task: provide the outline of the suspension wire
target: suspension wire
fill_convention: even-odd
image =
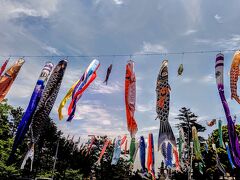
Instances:
[[[162,56],[173,55],[192,54],[198,54],[217,53],[222,52],[228,53],[236,51],[240,49],[227,49],[223,50],[209,50],[191,51],[173,52],[169,52],[151,53],[143,53],[125,54],[107,54],[89,55],[12,55],[12,54],[7,56],[5,55],[0,55],[0,57],[8,57],[15,58],[19,57],[38,58],[54,58],[52,57],[59,58],[66,58],[67,56],[67,60],[69,58],[90,57],[95,57],[93,58],[100,57],[124,57],[143,56]]]

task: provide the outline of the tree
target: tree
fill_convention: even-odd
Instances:
[[[179,120],[180,121],[176,126],[179,130],[181,126],[182,127],[184,131],[186,139],[186,142],[189,142],[188,144],[189,147],[191,145],[189,144],[192,139],[192,127],[195,126],[198,132],[203,132],[207,129],[206,128],[198,123],[197,122],[197,118],[199,117],[192,112],[191,112],[190,108],[183,107],[179,110],[180,112],[180,113],[175,119]],[[199,135],[199,140],[202,141],[204,141],[204,138],[200,136]],[[189,137],[189,141],[188,140],[188,135]]]

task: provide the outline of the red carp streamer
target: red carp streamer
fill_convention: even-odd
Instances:
[[[0,70],[0,76],[1,76],[5,69],[9,61],[8,59],[6,60],[5,61],[1,67]]]
[[[100,155],[96,163],[99,164],[100,164],[100,162],[105,152],[107,147],[111,142],[108,140],[106,140],[103,147]]]
[[[135,108],[136,98],[136,79],[134,69],[134,62],[130,60],[127,64],[126,67],[125,86],[125,98],[126,114],[128,130],[129,131],[132,138],[136,136],[135,135],[137,131],[138,130],[136,121],[134,117]]]
[[[121,142],[120,146],[122,146],[126,140],[127,138],[127,136],[125,134],[121,140]]]

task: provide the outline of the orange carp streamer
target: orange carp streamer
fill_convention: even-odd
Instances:
[[[240,51],[238,51],[240,50],[236,51],[233,57],[231,66],[230,75],[230,81],[231,95],[231,99],[235,99],[240,105],[240,99],[237,93],[237,86],[238,78],[240,74],[239,66],[240,64]]]
[[[3,99],[4,99],[11,87],[11,86],[16,78],[21,68],[25,61],[24,59],[20,59],[14,63],[4,74],[4,75],[0,77],[0,101],[1,103]]]
[[[135,108],[136,98],[136,79],[134,69],[134,62],[130,60],[127,64],[126,67],[125,86],[125,98],[126,114],[128,131],[129,131],[132,138],[136,136],[135,135],[137,131],[138,130],[136,121],[134,117]]]

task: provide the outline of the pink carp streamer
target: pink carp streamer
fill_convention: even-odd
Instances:
[[[108,140],[106,140],[103,147],[99,157],[96,163],[100,165],[100,162],[108,146],[111,142]]]

